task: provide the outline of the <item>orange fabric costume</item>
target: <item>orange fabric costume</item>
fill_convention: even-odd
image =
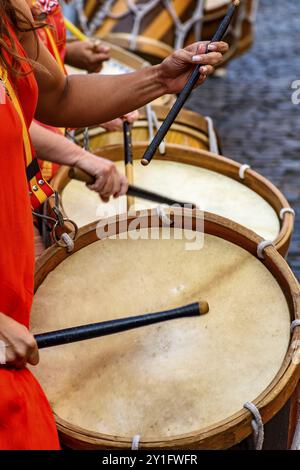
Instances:
[[[18,114],[10,98],[6,96],[4,101],[0,105],[0,172],[1,177],[0,194],[0,205],[1,209],[0,228],[0,311],[28,327],[33,295],[34,263],[33,224],[25,168],[25,155],[22,134],[22,125]],[[0,449],[20,450],[27,449],[59,449],[59,443],[53,415],[49,404],[40,386],[32,374],[28,369],[18,370],[0,367]],[[19,99],[28,128],[34,115],[37,99],[37,87],[33,74],[25,76],[9,78]],[[20,54],[25,54],[11,28],[9,28],[17,43]],[[24,71],[28,71],[29,65],[23,64]],[[4,84],[0,81],[3,93]]]

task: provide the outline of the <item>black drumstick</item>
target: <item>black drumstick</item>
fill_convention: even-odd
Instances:
[[[39,349],[66,344],[86,340],[117,333],[168,320],[207,314],[210,308],[205,300],[198,303],[193,303],[182,307],[156,313],[152,313],[139,316],[130,317],[91,324],[34,335]]]
[[[147,166],[152,159],[157,149],[166,135],[191,93],[199,79],[201,72],[200,73],[201,64],[197,64],[189,79],[177,99],[164,121],[146,150],[141,161],[142,165]],[[225,34],[229,26],[235,12],[240,3],[240,0],[234,0],[233,4],[230,6],[226,15],[212,39],[211,42],[219,42]]]
[[[165,204],[170,206],[175,205],[182,207],[186,207],[194,209],[198,207],[194,204],[187,202],[178,201],[145,189],[134,186],[129,185],[127,195],[147,200],[155,202],[159,204]],[[71,168],[69,171],[69,178],[84,182],[88,184],[93,184],[95,180],[94,177],[83,171],[76,168]]]
[[[123,128],[124,150],[124,154],[125,172],[128,183],[132,185],[134,181],[133,166],[132,142],[131,128],[130,124],[126,119],[123,123]],[[134,198],[127,193],[127,211],[134,205]]]

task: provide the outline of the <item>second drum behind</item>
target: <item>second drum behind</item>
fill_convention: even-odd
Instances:
[[[147,189],[175,199],[197,204],[199,208],[222,216],[234,221],[250,229],[265,239],[272,240],[281,254],[286,255],[288,250],[293,229],[294,213],[283,194],[269,181],[254,171],[247,165],[242,165],[230,159],[207,152],[177,145],[167,145],[165,155],[157,154],[149,166],[144,167],[139,163],[145,149],[145,144],[133,145],[134,167],[134,184]],[[70,180],[68,167],[62,167],[52,181],[53,187],[61,194],[63,208],[67,216],[73,220],[81,227],[89,223],[117,213],[126,213],[126,197],[111,201],[108,205],[103,204],[96,193],[89,190],[82,182]],[[123,145],[114,145],[100,150],[98,154],[115,162],[120,171],[124,171]],[[136,199],[135,210],[156,206],[157,204]]]

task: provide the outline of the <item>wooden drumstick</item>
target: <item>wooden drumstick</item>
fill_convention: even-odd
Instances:
[[[201,64],[197,64],[189,79],[177,99],[164,121],[146,150],[141,161],[142,165],[146,166],[149,164],[158,148],[164,138],[178,115],[199,79],[201,72],[200,73]],[[231,6],[230,6],[226,15],[212,39],[211,42],[217,42],[221,41],[227,30],[236,10],[240,3],[240,0],[234,0]]]
[[[200,302],[191,304],[171,310],[137,316],[107,321],[93,324],[89,324],[76,327],[59,330],[35,335],[35,339],[39,349],[66,344],[100,337],[117,333],[133,329],[168,320],[207,314],[209,310],[209,305],[205,300]]]
[[[64,21],[65,25],[68,30],[74,37],[80,41],[85,41],[90,39],[83,33],[70,21],[65,17],[64,16]]]
[[[131,126],[128,121],[124,120],[123,125],[124,150],[124,154],[125,172],[129,185],[133,185],[134,179],[133,163],[132,146]],[[134,206],[134,198],[127,194],[127,211]]]
[[[134,197],[156,202],[159,204],[165,204],[170,206],[177,205],[181,207],[185,207],[193,209],[197,209],[197,205],[187,202],[178,201],[145,189],[134,186],[129,185],[127,195],[130,195]],[[95,178],[82,170],[75,168],[70,168],[68,175],[70,179],[74,179],[83,182],[87,184],[92,184],[95,182]]]

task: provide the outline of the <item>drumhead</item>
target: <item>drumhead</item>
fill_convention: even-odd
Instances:
[[[156,440],[188,433],[214,425],[242,409],[245,402],[253,400],[265,390],[279,371],[289,346],[290,334],[290,312],[284,295],[276,280],[264,265],[246,250],[230,242],[206,233],[202,250],[190,252],[185,250],[186,240],[175,239],[181,230],[173,229],[170,240],[121,239],[97,241],[68,257],[51,272],[37,291],[32,311],[32,331],[36,333],[93,322],[157,311],[183,305],[202,298],[209,302],[211,312],[202,317],[175,320],[99,339],[42,350],[40,364],[34,370],[46,393],[57,416],[71,424],[87,430],[130,439],[138,433],[143,440]],[[167,227],[159,232],[166,237]]]
[[[220,173],[196,166],[183,163],[154,159],[149,166],[143,167],[138,160],[134,162],[134,183],[138,186],[163,194],[171,198],[185,202],[191,202],[196,204],[202,209],[230,219],[252,230],[263,238],[274,241],[280,232],[280,221],[274,209],[258,194],[247,186]],[[75,181],[71,181],[62,192],[62,200],[65,213],[81,227],[102,217],[126,211],[126,199],[123,197],[106,205],[102,204],[97,194],[91,191],[82,183]],[[157,204],[136,199],[138,209],[153,207]],[[124,163],[118,160],[117,166],[120,171],[124,172]]]

